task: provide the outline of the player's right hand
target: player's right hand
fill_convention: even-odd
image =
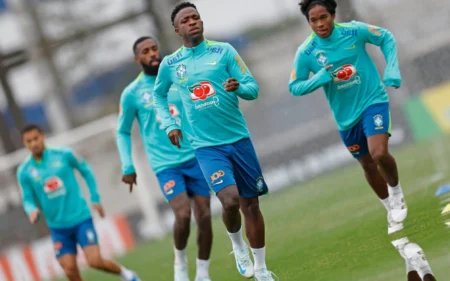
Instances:
[[[129,188],[130,192],[131,193],[133,189],[133,185],[136,184],[137,186],[137,180],[136,182],[137,177],[136,173],[131,173],[133,174],[123,175],[122,177],[122,181],[127,184],[129,184]]]
[[[334,65],[328,65],[324,68],[327,70],[331,69],[333,66]]]
[[[29,221],[33,224],[38,220],[40,215],[40,211],[38,210],[36,210],[32,212],[29,216]]]
[[[179,148],[181,148],[180,143],[180,139],[183,140],[183,138],[181,130],[177,129],[170,131],[168,135],[169,139],[170,139],[171,143]]]

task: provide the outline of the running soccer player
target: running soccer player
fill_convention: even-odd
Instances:
[[[57,259],[69,281],[82,281],[76,260],[77,254],[77,244],[82,248],[89,266],[95,269],[120,276],[125,281],[139,281],[138,276],[133,272],[109,260],[104,259],[101,254],[96,231],[93,222],[90,210],[75,177],[74,169],[78,170],[83,177],[88,187],[91,197],[92,207],[102,218],[105,216],[98,192],[95,179],[91,169],[83,159],[76,157],[72,150],[68,148],[49,148],[45,146],[45,135],[37,125],[28,125],[22,131],[23,144],[32,153],[18,168],[17,177],[22,193],[24,209],[31,223],[38,221],[42,212],[49,227]],[[42,209],[38,208],[37,201]]]
[[[312,28],[313,32],[298,49],[296,55],[289,83],[289,89],[293,96],[303,96],[323,87],[330,106],[339,129],[342,140],[350,152],[359,162],[364,170],[367,181],[378,196],[388,212],[388,232],[392,222],[403,222],[407,215],[407,209],[399,179],[396,161],[388,151],[388,142],[391,130],[391,125],[388,96],[385,86],[389,86],[397,88],[401,87],[401,77],[398,63],[396,43],[394,37],[388,30],[364,23],[355,21],[341,24],[335,23],[335,13],[337,5],[335,0],[303,0],[300,4],[301,10]],[[380,47],[383,53],[387,64],[382,81],[373,62],[365,48],[366,42]],[[315,75],[308,79],[310,71]]]
[[[211,189],[216,193],[223,207],[223,220],[232,243],[237,267],[241,275],[248,278],[254,276],[256,280],[273,280],[272,273],[267,270],[265,260],[265,231],[264,220],[259,207],[259,196],[266,194],[268,190],[253,146],[249,134],[244,117],[238,105],[238,97],[248,100],[253,100],[257,98],[259,90],[257,83],[242,59],[234,48],[230,44],[205,40],[203,34],[203,23],[195,5],[188,2],[183,2],[174,8],[171,18],[176,33],[182,38],[183,46],[173,54],[164,58],[160,67],[154,91],[155,107],[169,138],[174,145],[181,147],[183,138],[179,125],[171,118],[168,102],[167,92],[174,83],[179,90],[185,111],[192,128],[191,142],[204,176],[207,180]],[[240,206],[245,218],[246,232],[255,261],[254,266],[249,255],[248,247],[242,236]]]
[[[154,109],[153,96],[153,90],[161,59],[159,48],[156,40],[150,37],[141,37],[134,42],[133,49],[136,63],[141,66],[142,72],[122,93],[120,104],[121,110],[118,121],[117,136],[118,149],[122,163],[123,181],[130,185],[130,191],[136,181],[136,175],[131,154],[131,131],[133,122],[136,118],[139,124],[141,137],[151,166],[158,179],[162,193],[172,209],[175,216],[174,229],[174,248],[175,254],[174,273],[175,281],[189,281],[186,253],[186,247],[190,233],[191,213],[191,198],[193,203],[195,217],[198,225],[198,252],[196,281],[210,281],[209,274],[209,260],[212,243],[212,231],[210,207],[210,194],[209,187],[204,178],[192,148],[186,139],[182,144],[182,148],[178,149],[172,145],[166,134]],[[186,121],[180,95],[176,88],[172,87],[168,92],[170,107],[171,119],[189,134],[190,128]]]

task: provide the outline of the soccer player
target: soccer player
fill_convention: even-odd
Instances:
[[[289,83],[289,89],[293,96],[303,96],[323,87],[330,106],[339,129],[342,140],[350,152],[360,163],[364,171],[367,181],[378,196],[388,212],[388,232],[392,222],[403,222],[407,215],[407,209],[399,179],[396,161],[389,152],[388,145],[391,129],[391,125],[388,96],[385,86],[389,86],[397,88],[401,87],[401,78],[397,56],[397,47],[394,37],[388,30],[364,23],[355,21],[341,24],[335,23],[335,13],[337,5],[335,0],[303,0],[300,4],[302,12],[305,16],[313,31],[312,35],[307,38],[297,51]],[[365,48],[366,42],[380,47],[383,53],[387,64],[382,81],[373,62]],[[309,79],[310,72],[315,74]]]
[[[212,231],[210,205],[210,191],[195,156],[193,149],[187,140],[183,141],[180,150],[172,145],[166,134],[154,109],[153,96],[153,90],[161,59],[159,48],[156,40],[150,37],[141,37],[134,42],[133,49],[136,63],[141,66],[142,72],[122,93],[120,104],[121,110],[119,117],[117,132],[117,143],[122,163],[123,181],[130,185],[130,191],[136,181],[136,174],[133,164],[131,153],[131,130],[133,122],[136,118],[139,124],[141,137],[151,166],[159,181],[161,190],[166,200],[171,207],[175,216],[175,220],[173,228],[175,259],[174,267],[175,281],[185,281],[189,280],[187,267],[186,248],[190,232],[191,212],[191,200],[192,198],[195,217],[198,225],[198,235],[197,239],[198,247],[197,270],[196,281],[209,281],[209,260],[212,243]],[[172,87],[168,92],[171,116],[171,120],[182,127],[186,132],[190,132],[190,127],[186,121],[180,95],[176,88]]]
[[[156,110],[171,141],[175,145],[181,148],[183,136],[179,126],[171,117],[167,97],[167,92],[173,83],[180,89],[180,94],[187,117],[192,126],[191,142],[203,173],[210,187],[217,195],[223,207],[223,220],[232,243],[237,267],[241,275],[248,278],[253,276],[257,280],[273,280],[272,273],[267,270],[265,260],[265,230],[264,221],[259,206],[259,196],[266,194],[268,190],[253,146],[249,134],[244,117],[238,105],[238,97],[247,100],[254,100],[258,97],[259,88],[246,65],[235,49],[230,44],[205,40],[203,33],[203,23],[195,5],[184,1],[174,8],[171,18],[176,33],[182,38],[183,46],[162,61],[154,91]],[[255,261],[254,266],[249,255],[248,247],[242,236],[240,206],[245,218],[246,231]]]
[[[74,169],[78,170],[83,177],[88,187],[91,196],[92,208],[103,218],[104,212],[97,189],[96,182],[91,169],[84,160],[76,156],[70,148],[49,148],[45,146],[45,135],[37,125],[27,125],[22,131],[23,142],[26,148],[30,150],[31,154],[19,167],[17,173],[17,179],[21,188],[23,199],[23,206],[32,224],[39,219],[42,212],[50,229],[51,236],[53,241],[57,259],[69,281],[78,281],[82,280],[76,260],[77,254],[77,244],[83,249],[87,262],[92,268],[120,276],[125,281],[139,281],[138,276],[133,272],[109,260],[104,259],[101,254],[96,231],[93,222],[90,210],[76,179]]]

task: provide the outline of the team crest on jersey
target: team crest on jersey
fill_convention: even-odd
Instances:
[[[378,114],[373,117],[375,128],[376,130],[383,129],[383,124],[384,124],[383,120],[383,116],[379,114]]]
[[[36,181],[39,181],[40,180],[39,173],[37,169],[33,167],[33,168],[30,169],[30,174],[32,178]]]
[[[146,108],[152,106],[153,104],[153,95],[147,92],[144,92],[142,96],[142,101],[144,105]]]
[[[185,78],[185,77],[187,73],[187,69],[186,65],[182,64],[181,64],[177,66],[176,71],[177,76],[181,79]]]
[[[328,63],[328,58],[325,53],[324,51],[318,51],[315,56],[316,58],[317,63],[322,66],[326,66]]]

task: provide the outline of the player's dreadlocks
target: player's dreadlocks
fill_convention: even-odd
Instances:
[[[313,7],[317,5],[321,5],[325,7],[330,14],[333,15],[337,12],[336,11],[337,4],[335,0],[304,0],[299,3],[302,14],[309,20],[309,10],[313,8]]]
[[[174,24],[174,20],[176,16],[182,9],[190,7],[196,9],[197,11],[197,7],[193,4],[189,2],[183,2],[179,4],[173,9],[171,16],[172,25],[176,25]]]
[[[142,42],[148,39],[152,40],[156,42],[156,41],[153,37],[149,36],[144,36],[139,38],[134,42],[133,47],[133,53],[136,55],[137,46]]]

